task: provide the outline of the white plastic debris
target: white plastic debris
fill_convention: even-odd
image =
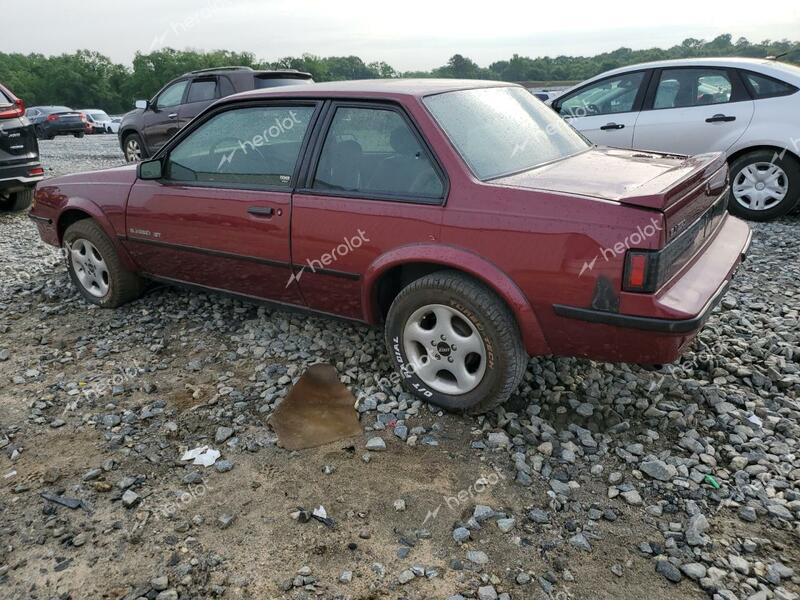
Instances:
[[[11,470],[4,475],[4,479],[8,479],[12,477],[16,476],[17,472],[16,470]]]
[[[192,464],[206,466],[204,467],[212,466],[220,456],[220,452],[208,446],[201,446],[187,451],[181,456],[181,461],[193,460]]]
[[[326,509],[322,506],[320,506],[313,510],[313,516],[318,517],[322,519],[327,519],[328,517]]]

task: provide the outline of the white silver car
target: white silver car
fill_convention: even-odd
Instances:
[[[721,150],[727,154],[730,166],[732,197],[728,207],[732,213],[753,220],[769,220],[786,214],[800,204],[800,68],[768,59],[706,58],[662,61],[629,66],[606,72],[575,86],[552,102],[552,107],[595,144],[691,155]]]

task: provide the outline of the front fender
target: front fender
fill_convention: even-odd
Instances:
[[[92,201],[83,197],[73,196],[66,199],[65,203],[54,220],[56,227],[59,245],[63,245],[64,222],[68,219],[70,212],[80,212],[89,216],[100,226],[111,241],[125,269],[132,271],[137,271],[138,267],[120,240],[125,237],[124,224],[124,214],[121,210],[119,215],[110,216]],[[115,227],[112,219],[117,220],[119,225]]]
[[[471,251],[456,247],[437,244],[415,244],[394,249],[376,258],[369,266],[364,274],[361,298],[365,313],[365,320],[369,323],[377,323],[380,319],[377,301],[377,285],[383,274],[395,267],[415,263],[434,263],[466,273],[490,287],[510,308],[520,329],[527,352],[532,355],[550,354],[550,350],[542,331],[538,319],[527,298],[511,278],[495,265]]]

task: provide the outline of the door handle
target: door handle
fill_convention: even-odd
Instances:
[[[704,120],[708,123],[719,122],[731,122],[736,120],[736,116],[729,116],[722,114],[715,114],[715,115]]]
[[[626,126],[623,124],[619,124],[612,122],[600,127],[601,130],[617,130],[622,129]]]
[[[247,212],[255,216],[260,217],[264,217],[271,218],[275,210],[271,207],[250,207]]]
[[[170,119],[174,119],[173,120],[177,118],[178,116],[178,114],[176,113],[172,113],[168,115],[169,120]]]

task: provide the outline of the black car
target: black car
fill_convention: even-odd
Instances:
[[[43,169],[39,161],[39,149],[33,126],[25,116],[25,107],[23,102],[0,83],[0,211],[20,211],[29,207],[31,203],[35,184],[43,178]]]
[[[150,101],[140,100],[135,102],[136,109],[126,114],[123,118],[118,131],[120,145],[128,162],[135,162],[153,155],[181,128],[204,109],[218,99],[232,94],[249,90],[314,82],[310,74],[293,70],[254,70],[248,67],[223,67],[193,71],[169,82]]]
[[[63,106],[35,106],[27,109],[26,116],[33,123],[37,138],[50,140],[59,135],[72,135],[79,138],[84,137],[87,121],[85,115],[79,111]]]

